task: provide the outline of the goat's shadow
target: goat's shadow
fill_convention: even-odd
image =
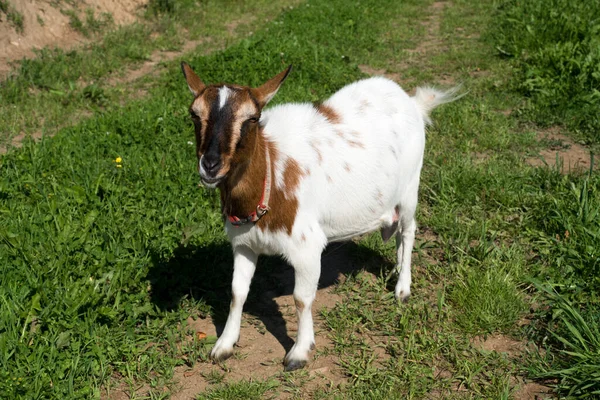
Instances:
[[[197,247],[193,246],[179,247],[169,259],[153,256],[153,265],[150,269],[147,278],[151,284],[151,299],[161,310],[171,310],[179,307],[183,298],[188,297],[206,302],[211,308],[211,314],[218,336],[222,331],[228,314],[231,295],[231,283],[233,268],[233,259],[230,245],[224,241]],[[294,284],[294,272],[292,267],[279,257],[267,257],[261,256],[254,277],[244,311],[258,317],[265,327],[281,344],[287,353],[295,343],[288,334],[285,320],[275,299],[280,296],[293,294]],[[361,270],[367,270],[378,274],[382,270],[389,270],[394,266],[379,253],[353,242],[331,244],[323,251],[321,262],[322,268],[319,284],[320,289],[334,285],[338,280],[339,274],[350,275]]]

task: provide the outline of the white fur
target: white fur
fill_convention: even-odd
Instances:
[[[399,278],[395,290],[396,298],[405,300],[410,294],[411,274],[410,268],[416,225],[414,218],[425,142],[425,125],[429,120],[428,113],[435,107],[454,98],[455,91],[443,92],[429,88],[419,88],[415,97],[411,98],[395,83],[381,76],[356,82],[341,89],[324,103],[339,115],[339,124],[334,124],[310,104],[283,104],[264,111],[261,120],[267,140],[274,143],[279,153],[278,161],[273,172],[273,184],[283,188],[283,168],[288,157],[294,160],[306,172],[293,194],[298,200],[298,209],[291,235],[284,231],[263,231],[252,225],[234,227],[227,222],[226,229],[235,253],[232,308],[225,328],[212,352],[214,358],[220,359],[231,353],[238,338],[243,302],[246,297],[258,254],[281,254],[294,267],[296,276],[294,294],[295,301],[304,304],[304,310],[298,313],[298,335],[296,343],[285,359],[286,366],[292,368],[307,361],[309,352],[314,342],[311,307],[316,293],[320,272],[320,255],[327,243],[346,239],[391,225],[399,207],[398,230],[396,234]]]
[[[219,90],[219,109],[222,109],[227,102],[228,99],[231,91],[227,86],[222,86]]]

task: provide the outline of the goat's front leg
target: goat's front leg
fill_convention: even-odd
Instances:
[[[295,270],[295,286],[293,295],[295,304],[298,321],[298,331],[296,343],[289,352],[284,359],[285,371],[292,371],[303,367],[307,363],[310,350],[314,348],[315,341],[311,306],[315,298],[321,270],[320,260],[322,247],[317,247],[307,252],[305,249],[293,259],[290,260]]]
[[[242,309],[248,295],[251,281],[255,271],[258,255],[248,248],[240,246],[233,249],[234,257],[234,270],[232,284],[232,299],[230,305],[230,310],[224,330],[211,351],[211,358],[216,361],[222,361],[230,357],[233,353],[233,346],[239,340]]]

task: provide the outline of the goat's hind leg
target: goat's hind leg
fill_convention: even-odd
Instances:
[[[416,208],[416,200],[414,203],[409,205],[403,204],[400,209],[400,228],[396,234],[397,265],[398,279],[395,289],[395,296],[397,300],[407,301],[411,292],[411,264],[412,252],[414,244],[416,227],[416,222],[414,216]]]
[[[242,246],[234,248],[234,270],[232,284],[232,299],[230,305],[230,310],[224,330],[211,351],[211,358],[216,361],[222,361],[230,357],[233,353],[233,346],[239,340],[242,312],[243,306],[248,295],[251,281],[255,271],[258,255],[248,248]]]

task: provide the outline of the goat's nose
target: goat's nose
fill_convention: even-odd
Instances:
[[[215,157],[207,156],[205,155],[202,159],[201,164],[207,174],[212,174],[217,172],[220,166],[220,161],[219,157]]]

